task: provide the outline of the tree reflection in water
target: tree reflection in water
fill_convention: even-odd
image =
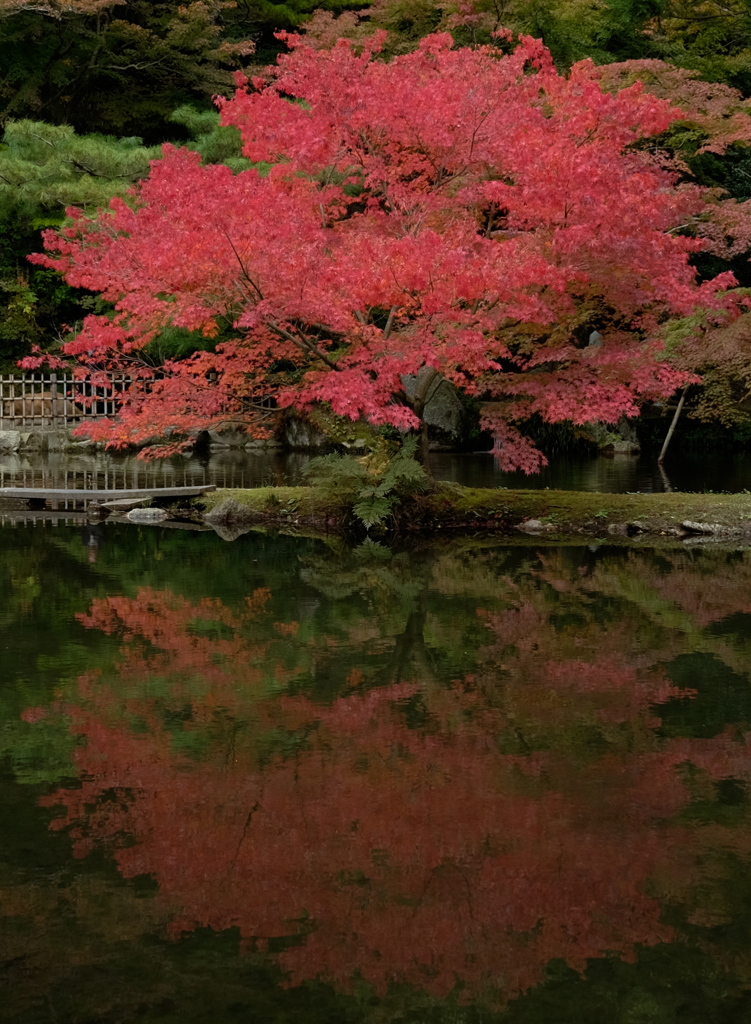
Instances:
[[[106,846],[126,879],[148,874],[158,883],[154,903],[174,938],[202,927],[239,930],[246,950],[272,948],[292,984],[320,976],[346,990],[359,977],[383,992],[395,981],[501,1005],[538,983],[553,959],[583,972],[589,960],[614,953],[631,962],[641,947],[682,938],[688,925],[703,929],[700,941],[743,978],[751,971],[749,959],[722,950],[712,929],[733,917],[728,858],[746,863],[751,852],[748,664],[751,644],[751,559],[709,551],[646,552],[512,549],[466,545],[398,557],[372,545],[352,554],[305,556],[298,618],[276,619],[272,591],[259,588],[238,609],[216,599],[194,602],[163,589],[95,599],[81,623],[121,639],[117,662],[81,677],[55,706],[26,710],[28,722],[64,716],[74,737],[75,786],[62,786],[44,802],[63,809],[52,827],[71,831],[77,857]],[[707,665],[717,684],[706,688]]]

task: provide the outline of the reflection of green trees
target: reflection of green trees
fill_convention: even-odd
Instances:
[[[743,884],[751,852],[750,772],[744,734],[751,715],[747,666],[749,555],[708,550],[661,552],[600,548],[534,550],[466,541],[405,552],[249,535],[228,546],[209,536],[114,527],[91,566],[78,533],[60,531],[53,546],[34,531],[18,531],[3,563],[8,576],[0,611],[28,660],[4,663],[13,700],[3,741],[24,783],[47,779],[60,789],[50,804],[63,803],[82,866],[71,874],[68,831],[50,837],[68,881],[55,896],[47,883],[20,870],[20,846],[0,900],[17,908],[27,946],[60,957],[66,906],[80,918],[77,966],[48,985],[54,1001],[88,977],[99,954],[114,978],[128,974],[114,945],[141,950],[141,934],[155,933],[155,960],[179,985],[185,963],[211,986],[242,977],[271,992],[273,973],[253,936],[265,937],[302,989],[268,1003],[269,1019],[295,1019],[294,1001],[321,966],[340,983],[351,970],[348,939],[330,931],[345,905],[362,937],[380,921],[396,948],[422,949],[428,930],[451,965],[456,934],[472,933],[478,963],[494,948],[479,924],[513,922],[492,963],[517,971],[529,954],[532,990],[497,1014],[456,1008],[410,989],[382,985],[394,964],[364,960],[364,980],[347,996],[316,988],[321,1020],[396,1020],[547,1022],[701,1021],[737,1009],[751,975]],[[249,959],[238,959],[238,935],[198,933],[173,947],[163,940],[167,929],[228,928],[237,914]],[[89,1013],[131,1014],[129,997],[93,985]],[[598,913],[621,898],[627,910],[607,946]],[[577,937],[573,906],[599,906],[584,938]],[[159,983],[149,969],[133,990],[153,1008]],[[437,962],[417,987],[446,991],[446,968]],[[498,857],[516,865],[525,882],[500,882]],[[222,888],[227,850],[243,896]],[[27,921],[36,905],[40,920],[56,921],[48,940]],[[471,924],[461,893],[469,883],[479,892]],[[92,937],[109,929],[119,937],[97,954]],[[585,978],[546,958],[572,956]],[[35,639],[50,626],[41,662],[33,659]],[[548,861],[550,842],[562,844],[556,875]],[[258,907],[268,909],[267,931],[252,929]],[[101,850],[110,850],[130,883],[118,878]],[[29,999],[45,988],[41,976],[24,987]],[[254,885],[270,879],[269,899],[258,900]],[[427,926],[413,935],[405,907]],[[132,900],[140,901],[127,929],[122,923]],[[482,978],[466,962],[456,977]],[[539,814],[539,836],[522,824]],[[212,957],[221,946],[229,959],[221,968]],[[444,858],[423,875],[437,848]],[[236,1005],[256,1005],[243,989]],[[429,899],[415,896],[427,878]],[[529,912],[541,922],[525,932]]]
[[[32,528],[0,531],[0,627],[4,641],[0,645],[0,755],[9,755],[24,779],[57,778],[69,772],[72,740],[60,715],[39,722],[33,727],[20,719],[24,709],[66,700],[82,671],[106,671],[116,650],[116,641],[86,628],[75,619],[88,611],[92,602],[114,592],[135,596],[142,586],[171,590],[192,602],[220,594],[230,606],[239,607],[253,590],[271,586],[278,594],[279,616],[284,619],[294,618],[286,604],[296,602],[295,587],[283,587],[295,575],[300,545],[287,537],[276,540],[258,535],[231,546],[221,544],[213,534],[190,534],[110,525],[101,527],[97,562],[91,565],[79,527],[51,530]]]
[[[302,559],[301,578],[312,588],[330,600],[322,602],[312,628],[311,642],[320,648],[325,664],[316,665],[316,678],[325,674],[331,696],[345,689],[345,682],[356,672],[357,685],[366,688],[418,678],[424,681],[450,678],[467,667],[466,650],[474,650],[476,643],[468,647],[468,637],[478,637],[483,628],[472,615],[465,615],[431,587],[436,555],[430,550],[395,553],[378,543],[367,541],[354,549],[341,549],[335,559],[318,551]],[[322,644],[327,644],[328,654],[323,653]]]
[[[702,723],[747,720],[751,627],[746,599],[751,573],[749,555],[705,550],[660,553],[583,548],[541,552],[468,542],[401,553],[369,541],[357,548],[253,533],[228,546],[208,535],[113,526],[103,527],[97,563],[90,564],[78,528],[51,532],[27,529],[0,533],[3,581],[0,590],[0,622],[5,640],[0,651],[0,671],[7,684],[0,693],[6,724],[2,742],[33,779],[38,771],[64,774],[72,742],[52,718],[31,728],[19,719],[23,709],[68,700],[82,671],[99,671],[115,681],[120,671],[112,661],[119,635],[115,624],[109,638],[74,621],[97,599],[118,592],[136,602],[138,593],[169,591],[194,607],[211,598],[235,614],[253,592],[268,589],[267,624],[246,630],[245,642],[266,647],[253,664],[269,681],[284,676],[284,687],[329,701],[342,693],[417,678],[437,687],[489,663],[494,703],[504,698],[515,706],[514,725],[503,743],[537,744],[533,737],[554,733],[559,743],[565,724],[558,711],[516,704],[546,659],[595,666],[608,661],[632,666],[631,698],[649,681],[656,693],[669,684],[699,691],[696,696],[675,695],[664,710],[669,734],[701,735]],[[203,635],[215,659],[232,657],[215,646],[239,626],[193,612],[185,635]],[[625,727],[603,721],[604,708],[593,706],[586,725],[580,704],[574,736],[597,747]],[[173,676],[152,674],[148,686],[162,686],[165,708],[179,715]],[[199,665],[190,698],[203,692]],[[295,624],[294,634],[275,632],[275,623]],[[487,627],[497,621],[493,644]],[[52,750],[60,751],[54,772]]]
[[[429,675],[439,683],[470,670],[480,648],[488,646],[488,616],[500,616],[501,628],[489,654],[496,682],[520,677],[523,664],[539,663],[545,657],[597,664],[604,658],[637,665],[640,680],[658,672],[678,686],[699,689],[706,674],[698,665],[715,666],[707,678],[727,681],[708,684],[712,696],[675,698],[689,716],[709,699],[717,721],[745,721],[751,623],[746,599],[751,567],[748,556],[707,550],[655,555],[633,551],[566,549],[530,556],[529,550],[465,544],[398,553],[370,541],[356,549],[251,533],[231,546],[219,544],[213,535],[104,526],[98,560],[93,566],[77,529],[49,532],[31,529],[0,533],[3,581],[0,591],[0,621],[5,639],[0,654],[0,670],[7,683],[1,699],[13,702],[5,721],[18,721],[22,709],[48,704],[85,669],[112,672],[113,642],[73,621],[97,599],[114,592],[133,599],[143,590],[168,591],[197,606],[207,598],[219,600],[230,612],[242,608],[249,594],[267,588],[268,633],[276,644],[266,670],[273,675],[279,661],[293,688],[331,699],[356,685],[361,688]],[[213,620],[190,623],[192,636],[204,632],[208,644],[236,627]],[[296,623],[294,636],[274,634],[273,623]]]

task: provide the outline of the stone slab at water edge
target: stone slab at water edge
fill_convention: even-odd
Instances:
[[[20,452],[67,451],[91,451],[104,448],[103,443],[96,443],[88,439],[77,437],[73,434],[71,429],[35,430],[12,430],[0,430],[0,454]]]

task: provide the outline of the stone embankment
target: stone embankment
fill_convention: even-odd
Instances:
[[[85,438],[75,436],[71,429],[10,429],[0,430],[0,454],[31,453],[46,451],[61,451],[82,452],[93,451],[104,446]]]

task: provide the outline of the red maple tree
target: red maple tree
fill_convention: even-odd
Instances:
[[[679,113],[636,85],[612,95],[601,90],[594,67],[583,63],[561,77],[542,43],[525,37],[505,56],[499,48],[453,49],[449,35],[424,38],[418,50],[387,63],[373,59],[379,36],[358,55],[348,43],[317,51],[289,36],[290,53],[252,85],[239,75],[236,96],[220,103],[223,122],[241,130],[246,156],[271,168],[234,174],[223,166],[202,166],[197,155],[168,148],[132,196],[91,221],[72,211],[73,223],[60,234],[48,231],[38,263],[61,270],[71,285],[92,289],[116,304],[115,316],[90,316],[64,350],[94,376],[103,369],[124,368],[149,381],[132,387],[116,421],[85,428],[115,446],[235,419],[262,434],[271,399],[283,406],[328,402],[337,414],[405,429],[419,426],[428,389],[438,373],[465,391],[494,398],[484,419],[504,468],[536,471],[545,459],[513,424],[537,412],[546,421],[609,421],[638,413],[641,402],[670,394],[688,375],[661,363],[659,346],[650,340],[660,319],[722,304],[729,273],[699,286],[687,258],[700,244],[672,232],[703,206],[699,190],[675,186],[675,176],[635,143],[666,128]],[[166,363],[157,374],[138,358],[143,347],[169,324],[216,337],[224,323],[236,336],[186,359]],[[596,326],[605,343],[587,348],[586,340]],[[404,389],[409,376],[417,375],[417,388]]]

